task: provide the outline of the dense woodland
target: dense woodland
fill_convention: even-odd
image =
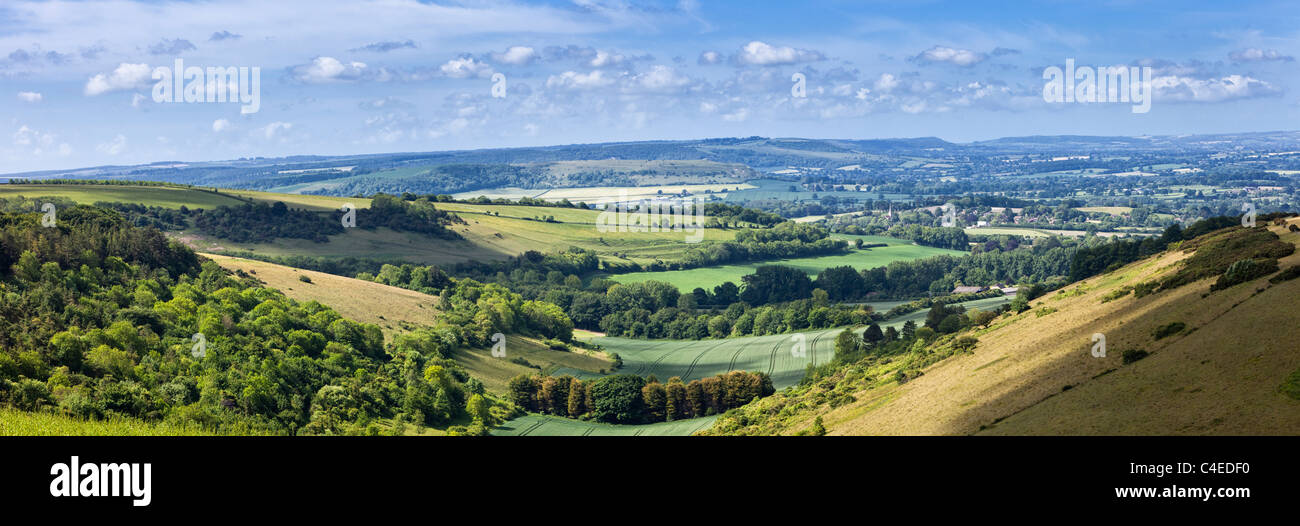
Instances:
[[[473,424],[459,432],[480,433],[508,412],[484,394],[482,384],[468,377],[448,357],[450,349],[478,339],[482,329],[495,330],[507,324],[489,315],[460,314],[483,324],[467,331],[447,325],[421,330],[386,343],[377,326],[352,322],[318,303],[296,303],[277,291],[231,275],[154,230],[132,227],[115,211],[83,206],[61,211],[55,227],[42,227],[34,214],[0,214],[0,400],[24,410],[52,410],[83,418],[117,415],[188,424],[229,432],[267,432],[291,434],[376,433],[406,425]],[[458,285],[453,303],[475,297],[485,309],[501,312],[500,304],[510,302],[495,290],[466,283]]]
[[[629,374],[619,374],[586,381],[567,376],[516,376],[509,381],[509,397],[516,406],[530,411],[618,424],[637,424],[670,421],[720,414],[775,392],[770,377],[763,373],[739,371],[731,372],[684,383],[680,377],[673,377],[663,384],[653,377],[647,378]]]

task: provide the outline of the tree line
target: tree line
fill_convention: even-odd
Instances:
[[[586,381],[569,376],[518,375],[508,382],[509,398],[517,407],[527,411],[620,424],[640,424],[679,420],[718,414],[776,392],[769,376],[760,372],[733,371],[684,383],[680,377],[673,376],[665,383],[659,382],[653,375],[648,378],[630,374],[619,374]]]

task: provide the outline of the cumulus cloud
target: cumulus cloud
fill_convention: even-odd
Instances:
[[[102,73],[91,76],[84,88],[84,94],[88,96],[94,96],[109,92],[143,88],[151,83],[151,68],[146,64],[138,64],[122,63],[110,73]]]
[[[242,35],[233,33],[226,30],[215,32],[210,36],[209,41],[214,41],[237,40],[243,37]]]
[[[96,150],[107,155],[114,156],[118,155],[126,149],[127,144],[127,140],[125,136],[121,134],[118,134],[110,141],[97,145]]]
[[[773,46],[761,41],[752,41],[744,46],[734,59],[740,64],[765,66],[776,65],[783,65],[824,60],[824,56],[815,50],[797,49],[792,47],[782,46]]]
[[[611,85],[615,82],[615,79],[601,70],[596,70],[586,74],[578,73],[574,71],[567,71],[560,74],[548,77],[546,84],[547,88],[552,88],[582,90],[599,88]]]
[[[1249,62],[1265,62],[1270,61],[1291,62],[1295,60],[1293,56],[1285,55],[1274,49],[1247,48],[1230,53],[1229,57],[1232,61],[1240,63]]]
[[[1172,75],[1155,77],[1150,83],[1158,99],[1186,102],[1215,102],[1277,95],[1281,92],[1277,87],[1265,81],[1237,74],[1204,79]]]
[[[985,60],[986,56],[982,54],[968,50],[937,45],[922,52],[911,59],[916,62],[947,63],[965,67],[970,66]]]
[[[690,79],[667,66],[661,65],[654,65],[647,72],[634,76],[631,89],[652,92],[669,92],[678,90],[690,84]]]
[[[36,130],[22,124],[12,136],[13,145],[33,156],[39,157],[51,153],[66,157],[72,153],[72,149],[67,143],[59,142],[55,134]]]
[[[232,125],[230,121],[226,119],[222,118],[213,121],[212,126],[212,130],[218,133],[226,131],[231,129]]]
[[[298,81],[308,83],[324,83],[361,80],[367,73],[367,64],[360,62],[352,62],[344,63],[333,57],[323,56],[314,58],[311,62],[291,68],[291,75]]]
[[[261,133],[268,141],[282,136],[287,132],[292,129],[293,124],[288,122],[277,121],[269,124],[259,129]]]
[[[595,68],[601,68],[620,65],[627,61],[627,57],[622,54],[601,50],[597,50],[595,55],[588,63],[589,66]]]
[[[704,51],[699,56],[697,60],[697,64],[702,65],[709,65],[718,64],[723,61],[723,55],[715,51]]]
[[[158,43],[148,46],[148,52],[153,55],[176,55],[184,52],[197,50],[197,47],[189,40],[179,39],[163,39]]]
[[[368,44],[360,47],[351,49],[352,52],[364,51],[371,52],[384,53],[401,49],[413,49],[417,48],[416,44],[410,39],[403,41],[385,41]]]
[[[539,55],[534,48],[525,46],[512,46],[502,53],[493,53],[492,58],[495,62],[516,65],[526,65],[537,59]]]
[[[19,100],[28,103],[37,103],[42,101],[43,97],[41,93],[35,92],[18,92],[17,97]]]
[[[491,75],[493,71],[490,65],[467,56],[453,59],[441,65],[439,69],[444,76],[452,78],[466,78],[477,77],[484,78]]]

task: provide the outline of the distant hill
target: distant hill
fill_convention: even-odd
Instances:
[[[1300,148],[1300,132],[1260,132],[1233,134],[1126,137],[1066,136],[1011,137],[967,143],[952,143],[936,137],[882,139],[826,139],[754,137],[606,143],[470,150],[329,156],[301,156],[194,162],[166,161],[134,166],[105,166],[8,174],[1,178],[26,179],[64,178],[157,181],[229,188],[332,195],[372,194],[378,192],[453,193],[504,187],[535,188],[741,182],[792,167],[828,169],[880,160],[880,156],[921,158],[968,154],[975,155],[1071,152],[1216,151],[1229,142],[1235,148]]]

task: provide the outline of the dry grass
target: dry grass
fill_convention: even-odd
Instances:
[[[982,335],[975,354],[950,358],[928,368],[923,376],[901,386],[895,383],[856,392],[858,401],[822,415],[830,434],[1008,434],[1300,434],[1300,407],[1278,391],[1286,376],[1300,366],[1300,328],[1295,323],[1300,279],[1270,286],[1265,278],[1207,295],[1210,279],[1138,299],[1130,295],[1104,304],[1100,299],[1115,289],[1170,274],[1187,255],[1173,251],[1085,281],[1080,294],[1050,295],[1033,303],[1059,309],[1039,318],[1028,312]],[[1107,357],[1094,359],[1090,353],[1092,333],[1104,333],[1107,338]],[[1186,331],[1155,341],[1154,328],[1173,322],[1186,323]],[[1130,365],[1121,364],[1121,352],[1127,349],[1145,349],[1151,356]],[[1300,242],[1300,235],[1270,227],[1290,243]],[[1281,260],[1283,268],[1300,262],[1300,253]]]
[[[359,322],[377,324],[388,337],[400,332],[420,326],[433,325],[439,312],[435,308],[437,297],[406,289],[314,271],[304,270],[258,261],[203,253],[226,269],[246,271],[270,287],[283,291],[289,297],[300,302],[315,301],[332,308],[345,317]],[[304,275],[311,279],[311,283],[302,282],[299,277]]]

